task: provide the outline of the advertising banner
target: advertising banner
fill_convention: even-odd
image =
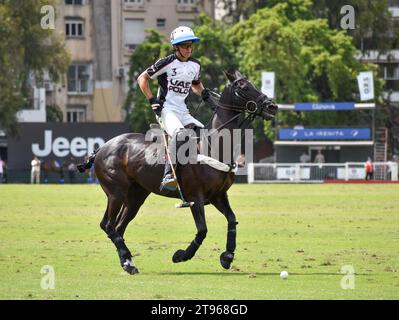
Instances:
[[[72,157],[77,160],[83,160],[85,156],[89,155],[96,149],[112,138],[123,133],[129,133],[129,129],[126,123],[21,123],[18,136],[8,138],[8,167],[13,170],[30,169],[30,162],[35,155],[42,161],[53,160],[58,160],[64,162]]]
[[[262,83],[261,92],[264,94],[269,98],[274,99],[275,97],[275,73],[273,72],[262,72]]]
[[[295,103],[294,108],[295,111],[340,111],[355,110],[355,103],[353,102],[317,102],[313,103]]]
[[[358,76],[357,77],[361,101],[365,101],[374,99],[374,90],[373,73],[370,71],[366,72],[360,72]]]
[[[319,140],[323,141],[328,140],[371,140],[371,132],[370,128],[310,128],[306,129],[280,129],[278,132],[278,136],[279,140]]]

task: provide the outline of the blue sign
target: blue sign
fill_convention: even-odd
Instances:
[[[323,141],[328,140],[371,140],[371,132],[370,128],[347,128],[343,129],[339,128],[311,128],[309,129],[280,129],[278,133],[279,133],[279,140],[319,140]]]
[[[353,102],[316,102],[314,103],[295,103],[294,108],[295,111],[327,111],[331,110],[335,111],[354,110],[355,110],[355,103]]]

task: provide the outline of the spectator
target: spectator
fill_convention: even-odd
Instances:
[[[322,180],[326,178],[325,169],[323,165],[325,163],[325,159],[320,149],[319,149],[314,159],[314,163],[316,163],[319,165],[312,168],[313,175],[312,173],[313,178],[311,179],[316,180]]]
[[[5,164],[3,160],[2,160],[0,156],[0,184],[3,183],[4,174],[5,168]]]
[[[68,169],[68,171],[70,183],[75,183],[75,175],[77,168],[77,164],[76,166],[75,160],[72,156],[70,159],[70,162],[67,169]]]
[[[40,173],[41,161],[35,156],[31,162],[31,184],[38,183],[36,184],[40,184]]]
[[[325,158],[320,149],[319,149],[317,154],[314,160],[314,163],[325,163]]]
[[[374,170],[372,161],[370,157],[368,157],[368,159],[365,164],[366,177],[364,178],[367,180],[372,180],[373,178],[373,172]]]
[[[303,152],[299,159],[300,161],[300,163],[309,163],[310,161],[310,156],[307,154],[309,153]]]

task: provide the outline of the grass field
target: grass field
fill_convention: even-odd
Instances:
[[[123,273],[114,246],[99,227],[106,203],[101,187],[93,185],[0,185],[0,299],[260,299],[399,299],[399,185],[349,185],[234,185],[229,192],[230,200],[238,220],[236,258],[230,270],[223,270],[219,263],[219,255],[225,249],[226,233],[226,219],[211,206],[206,207],[208,235],[196,256],[186,263],[174,264],[171,258],[176,249],[184,249],[194,237],[196,230],[189,209],[174,209],[175,200],[152,195],[147,200],[135,220],[129,225],[125,237],[140,272],[133,276]],[[55,290],[43,290],[41,268],[45,265],[53,266],[55,273]],[[355,270],[353,290],[340,288],[344,276],[340,269],[350,264]],[[286,270],[291,274],[286,281],[279,277],[280,270]]]

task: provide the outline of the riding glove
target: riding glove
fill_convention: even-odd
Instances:
[[[211,97],[210,90],[208,88],[204,88],[202,92],[201,91],[201,96],[203,100],[203,101],[208,102],[208,101]]]
[[[161,116],[161,112],[163,108],[163,107],[159,101],[155,98],[153,97],[149,99],[149,103],[151,104],[151,107],[155,114],[159,117]]]

